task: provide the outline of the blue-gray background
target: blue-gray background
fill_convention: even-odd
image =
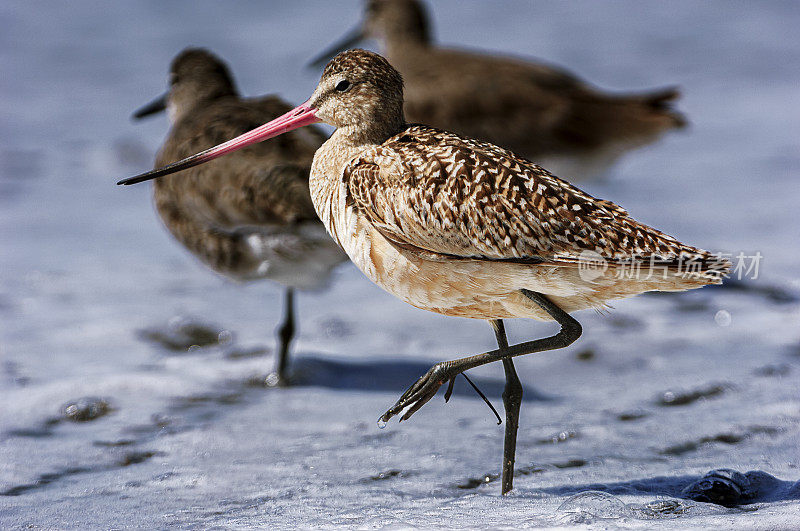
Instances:
[[[659,477],[692,478],[718,466],[763,470],[788,481],[797,481],[799,307],[753,290],[706,290],[677,297],[648,296],[619,302],[609,316],[581,313],[586,335],[569,350],[526,359],[517,364],[533,398],[524,404],[518,461],[521,466],[585,459],[586,466],[521,477],[510,500],[498,499],[496,483],[468,491],[453,485],[498,469],[502,432],[466,393],[444,407],[437,399],[408,422],[378,432],[373,421],[429,363],[491,348],[492,335],[483,323],[437,316],[408,307],[371,285],[350,264],[341,267],[330,290],[300,296],[300,334],[296,349],[314,385],[279,391],[244,388],[242,382],[272,365],[270,355],[231,361],[221,346],[174,357],[137,338],[136,330],[186,316],[229,329],[243,348],[269,348],[280,313],[280,288],[268,283],[237,287],[205,270],[167,236],[152,210],[149,185],[120,189],[114,181],[149,168],[168,127],[165,117],[132,124],[129,113],[165,90],[169,60],[185,46],[206,46],[228,62],[244,95],[276,93],[297,104],[314,89],[319,74],[303,64],[358,22],[360,2],[31,2],[6,0],[0,7],[0,386],[0,489],[37,484],[18,497],[0,497],[0,524],[74,526],[253,525],[550,525],[564,521],[559,505],[580,486],[621,485],[624,502],[641,503],[677,493],[681,479],[660,489]],[[695,245],[728,253],[763,254],[758,280],[752,283],[792,297],[800,288],[798,203],[800,199],[800,5],[795,2],[438,2],[431,7],[436,35],[443,44],[543,59],[566,67],[602,88],[624,90],[679,85],[685,94],[678,104],[692,126],[624,159],[605,180],[585,185],[592,194],[619,202],[635,217]],[[39,437],[24,436],[58,413],[59,404],[84,395],[106,396],[117,407],[113,414],[88,425],[58,425]],[[722,518],[786,523],[798,506],[778,496],[777,502],[747,516],[696,507],[684,514],[698,525]],[[674,411],[653,406],[653,397],[669,389],[691,389],[715,383],[725,386],[722,396]],[[731,432],[744,433],[756,424],[777,428],[774,435],[747,435],[739,445],[708,444],[677,458],[658,457],[663,447]],[[122,439],[151,458],[123,468],[119,448],[94,444]],[[509,324],[516,340],[549,333],[549,325],[520,321]],[[163,416],[182,428],[132,437],[133,428],[156,425]],[[563,445],[540,446],[535,441],[566,429],[581,435]],[[630,409],[651,412],[638,423],[619,424],[613,414]],[[223,407],[206,395],[233,392],[242,399],[236,407]],[[175,402],[200,395],[203,414],[189,414]],[[477,371],[497,398],[498,367]],[[397,369],[375,385],[375,376],[390,359]],[[576,361],[575,354],[590,347],[597,354],[591,363]],[[402,471],[384,482],[368,479],[386,469]]]

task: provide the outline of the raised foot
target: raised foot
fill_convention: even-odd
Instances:
[[[404,412],[399,421],[407,420],[433,397],[444,383],[454,378],[444,363],[440,363],[435,365],[423,376],[414,383],[400,398],[395,405],[380,417],[380,421],[386,422],[394,416]]]

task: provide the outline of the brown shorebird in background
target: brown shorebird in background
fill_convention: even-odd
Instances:
[[[334,267],[347,258],[327,235],[314,210],[309,191],[309,172],[313,155],[327,137],[316,127],[292,133],[281,140],[260,144],[220,161],[196,168],[184,175],[157,180],[154,187],[155,204],[160,217],[173,236],[211,269],[229,278],[240,281],[267,278],[285,286],[284,319],[278,330],[280,345],[275,371],[266,379],[269,384],[286,383],[289,346],[295,332],[294,290],[315,288],[325,283]],[[173,162],[243,133],[288,111],[292,107],[275,96],[247,99],[240,98],[227,67],[220,59],[203,49],[186,49],[171,64],[169,93],[133,114],[136,119],[167,109],[172,127],[156,159],[156,168]]]
[[[678,90],[671,88],[636,94],[613,94],[602,92],[569,72],[551,65],[438,47],[430,36],[428,17],[418,0],[368,0],[362,26],[314,62],[321,65],[337,52],[349,47],[363,38],[374,38],[381,42],[384,55],[402,75],[405,82],[405,112],[409,121],[423,123],[501,145],[575,182],[600,175],[626,151],[652,143],[665,132],[685,125],[684,117],[670,108],[671,102],[679,97]]]
[[[251,144],[321,120],[338,128],[315,154],[311,175],[311,192],[315,208],[329,232],[370,280],[411,305],[437,313],[488,320],[495,330],[499,349],[434,365],[381,418],[384,422],[399,413],[404,421],[429,401],[443,384],[450,382],[449,395],[454,378],[465,371],[494,361],[503,361],[507,382],[503,396],[506,413],[502,492],[511,490],[522,389],[511,357],[568,346],[581,335],[581,325],[568,313],[587,308],[605,308],[607,301],[654,290],[679,291],[719,283],[731,264],[634,220],[617,204],[592,197],[527,160],[497,146],[422,125],[407,125],[403,112],[403,86],[400,74],[381,56],[361,49],[341,53],[325,67],[320,83],[308,101],[279,118],[237,138],[179,162],[118,183],[132,184],[190,168]],[[550,337],[508,346],[502,318],[523,317],[559,322],[562,330]],[[583,269],[586,262],[603,268]]]

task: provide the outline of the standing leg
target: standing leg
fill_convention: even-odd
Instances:
[[[278,329],[278,335],[280,342],[279,356],[277,360],[275,372],[273,373],[277,378],[274,377],[268,378],[268,382],[273,385],[285,385],[288,383],[287,376],[287,371],[290,343],[294,336],[295,332],[294,303],[294,289],[290,287],[286,289],[285,295],[284,316],[283,322]]]
[[[523,389],[511,358],[502,358],[506,379],[506,383],[502,397],[506,414],[503,460],[502,468],[501,493],[506,494],[512,490],[513,486],[516,444],[521,403],[523,395]],[[503,321],[499,319],[490,322],[495,332],[499,349],[504,350],[509,349]]]
[[[396,415],[400,415],[400,421],[406,420],[415,413],[431,399],[443,384],[462,372],[494,361],[509,360],[515,356],[566,347],[580,337],[582,331],[580,323],[542,294],[525,289],[521,293],[548,313],[562,327],[556,335],[501,348],[473,356],[436,364],[401,396],[394,406],[381,416],[383,423]],[[513,371],[513,365],[505,364],[507,386],[503,396],[509,421],[506,427],[506,443],[503,464],[503,494],[511,487],[512,476],[506,476],[506,469],[513,469],[514,463],[513,458],[514,452],[508,443],[516,443],[516,429],[519,418],[519,404],[513,420],[513,432],[510,425],[514,406],[514,380],[519,381]],[[507,344],[503,333],[503,343]],[[520,392],[518,400],[521,401],[522,396]],[[498,344],[501,341],[498,334]]]
[[[557,322],[561,325],[561,330],[556,335],[510,346],[506,349],[500,349],[459,359],[437,363],[427,373],[417,380],[380,419],[385,422],[394,416],[402,413],[400,421],[406,420],[417,411],[434,396],[440,387],[455,376],[467,370],[493,362],[518,356],[566,347],[578,339],[582,332],[582,327],[577,321],[542,294],[521,288],[521,293],[541,307]]]
[[[514,459],[519,410],[522,395],[520,384],[510,359],[516,356],[566,347],[579,338],[582,332],[582,327],[578,322],[544,295],[522,288],[521,293],[548,313],[561,327],[560,331],[552,336],[511,346],[507,346],[507,342],[501,320],[495,321],[496,333],[500,349],[460,359],[438,363],[412,385],[401,397],[380,419],[385,422],[395,415],[400,415],[400,421],[406,420],[431,399],[442,385],[464,371],[496,361],[503,360],[506,373],[507,383],[503,398],[507,414],[507,421],[505,437],[502,488],[503,495],[512,488]]]

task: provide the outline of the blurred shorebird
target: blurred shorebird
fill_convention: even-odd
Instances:
[[[309,191],[309,173],[313,155],[327,137],[318,128],[309,128],[245,150],[223,160],[194,169],[186,174],[156,181],[153,189],[156,209],[169,232],[191,252],[214,271],[234,280],[270,279],[285,286],[284,319],[278,330],[280,345],[275,371],[267,379],[268,384],[286,383],[289,346],[295,332],[294,289],[314,289],[327,281],[333,268],[347,258],[329,237],[314,210]],[[220,59],[203,49],[186,49],[171,64],[169,93],[134,113],[136,119],[167,109],[171,125],[170,132],[156,159],[156,168],[173,162],[243,133],[288,111],[292,107],[275,96],[246,99],[240,98],[227,67]]]
[[[655,142],[664,132],[685,126],[684,116],[671,109],[671,103],[680,96],[675,87],[634,94],[615,94],[602,92],[569,72],[555,66],[518,59],[444,48],[435,45],[431,36],[428,18],[419,0],[367,0],[363,24],[339,43],[319,56],[312,64],[321,66],[336,53],[367,37],[378,40],[386,58],[402,74],[405,84],[405,113],[409,121],[423,123],[503,146],[575,182],[601,175],[625,152]]]
[[[403,86],[400,74],[381,56],[360,49],[340,53],[325,67],[320,83],[308,101],[279,118],[237,138],[166,167],[120,181],[131,184],[173,173],[208,161],[227,153],[305,125],[322,121],[338,128],[316,153],[311,172],[311,192],[315,208],[330,234],[373,282],[411,305],[438,313],[487,320],[494,327],[499,349],[434,365],[380,418],[384,422],[399,413],[404,421],[431,399],[443,384],[450,382],[444,398],[448,398],[456,375],[494,361],[503,361],[507,382],[503,397],[506,413],[502,492],[512,489],[516,439],[522,391],[511,357],[565,347],[581,336],[581,325],[568,313],[587,308],[605,308],[607,301],[654,290],[679,291],[719,283],[731,264],[634,220],[617,204],[592,197],[527,160],[498,146],[426,126],[407,124],[403,113]],[[502,318],[522,317],[559,322],[561,330],[553,336],[508,346]],[[590,265],[600,263],[603,267],[582,268],[588,254]]]

